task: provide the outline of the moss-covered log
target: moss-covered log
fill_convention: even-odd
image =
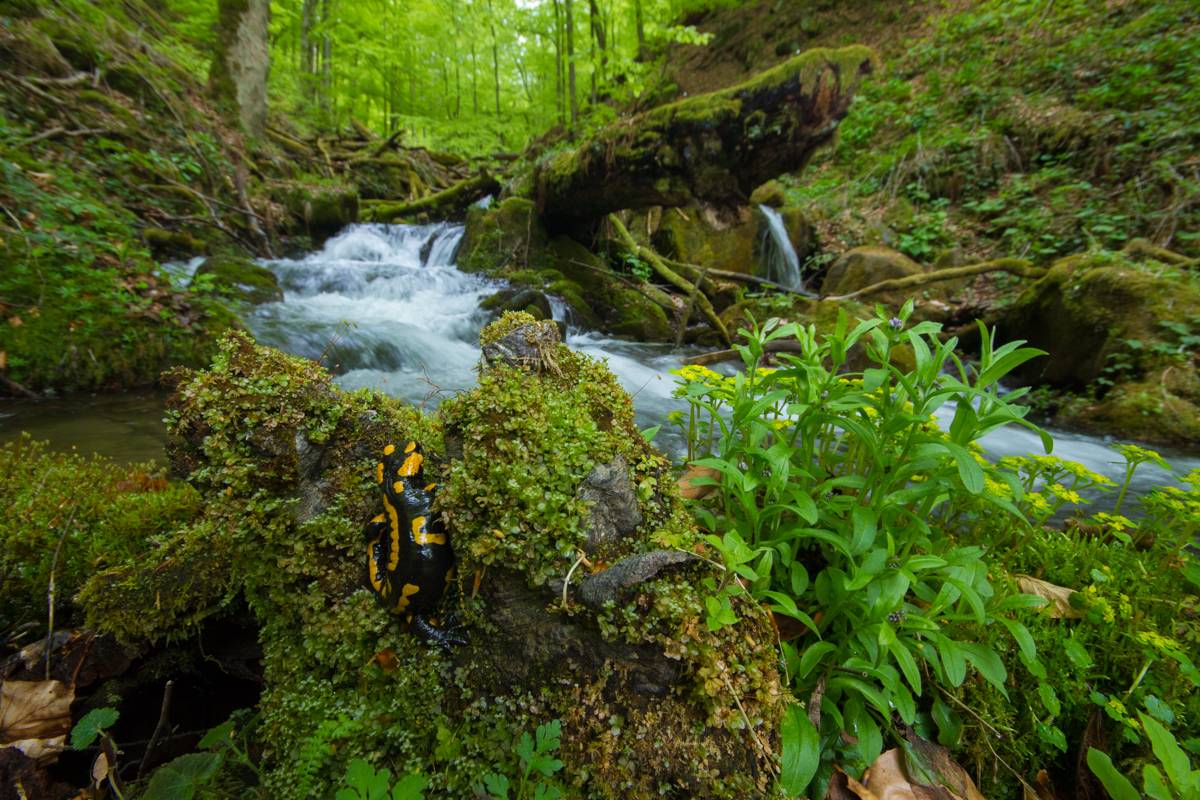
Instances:
[[[717,204],[744,202],[753,189],[771,177],[803,168],[817,147],[829,141],[847,111],[858,84],[874,69],[875,55],[866,47],[855,46],[834,50],[821,48],[808,51],[739,85],[714,93],[681,100],[607,126],[573,150],[557,154],[537,166],[533,180],[539,209],[551,227],[599,217],[612,211],[656,205],[679,206],[695,199]]]
[[[364,216],[371,221],[382,222],[393,222],[410,218],[423,213],[435,218],[443,219],[460,216],[471,203],[486,195],[497,192],[501,186],[485,169],[474,177],[459,182],[446,189],[410,202],[374,202],[368,204]]]

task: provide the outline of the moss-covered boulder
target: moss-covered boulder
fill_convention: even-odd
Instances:
[[[562,234],[550,237],[530,200],[512,197],[491,208],[473,208],[468,212],[463,241],[459,251],[458,264],[461,269],[506,278],[516,284],[543,290],[563,299],[571,309],[576,323],[644,341],[671,340],[675,332],[666,310],[614,273],[607,263],[571,237]]]
[[[924,268],[906,255],[886,247],[864,246],[851,249],[837,258],[829,268],[821,288],[821,295],[830,297],[848,294],[885,280],[906,277],[924,272]],[[872,300],[889,305],[899,306],[911,295],[911,291],[883,292],[872,296]]]
[[[748,274],[754,272],[759,259],[759,245],[763,227],[761,215],[743,207],[732,212],[724,212],[712,207],[702,206],[690,206],[686,208],[663,210],[657,231],[651,239],[656,250],[667,257],[689,264]]]
[[[765,205],[775,208],[781,208],[787,203],[784,188],[778,180],[772,179],[755,188],[749,197],[749,202],[753,205]]]
[[[1067,257],[1056,262],[1045,276],[1025,289],[1000,322],[1001,333],[1007,338],[1021,338],[1049,353],[1046,357],[1031,362],[1019,373],[1026,381],[1066,388],[1080,388],[1095,381],[1109,368],[1122,364],[1125,375],[1142,374],[1169,366],[1172,348],[1179,349],[1179,336],[1162,323],[1193,324],[1200,318],[1200,285],[1193,274],[1152,261],[1139,263],[1117,253],[1098,252]]]
[[[278,181],[271,188],[271,196],[283,205],[292,221],[311,237],[314,244],[318,246],[346,226],[359,221],[359,191],[355,185],[325,180],[301,181]]]
[[[208,257],[195,271],[193,282],[209,282],[215,290],[222,295],[254,304],[259,304],[283,300],[283,293],[276,277],[270,270],[245,257],[228,255]]]
[[[138,547],[127,559],[92,578],[79,597],[93,625],[134,642],[189,636],[197,619],[218,615],[241,597],[259,623],[263,673],[260,728],[266,791],[279,798],[326,797],[351,758],[362,757],[400,773],[419,770],[430,779],[430,796],[464,797],[486,772],[511,770],[517,737],[550,719],[561,719],[563,771],[556,777],[567,797],[763,797],[771,784],[784,699],[770,621],[757,607],[739,604],[741,622],[713,633],[706,626],[702,582],[712,568],[683,554],[695,541],[667,460],[640,437],[629,398],[604,366],[559,344],[555,326],[512,313],[483,331],[484,345],[507,343],[482,374],[477,388],[446,401],[433,418],[373,393],[341,393],[320,366],[257,346],[244,334],[228,337],[210,371],[178,373],[169,411],[172,464],[201,494],[200,517]],[[436,510],[451,536],[459,562],[445,605],[466,625],[471,641],[447,655],[407,633],[403,620],[380,608],[364,585],[367,546],[361,528],[377,511],[376,463],[385,446],[412,440],[423,443],[428,477],[442,487]],[[618,521],[596,537],[597,503],[633,503],[602,517]],[[507,360],[502,352],[523,350],[513,342],[532,342],[534,356]]]
[[[1179,364],[1165,367],[1147,378],[1118,384],[1099,399],[1082,397],[1069,402],[1055,415],[1055,423],[1066,427],[1103,434],[1113,434],[1129,439],[1169,445],[1193,447],[1200,443],[1200,380],[1193,365]]]

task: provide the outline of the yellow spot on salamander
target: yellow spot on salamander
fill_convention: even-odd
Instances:
[[[407,608],[410,603],[409,597],[419,592],[419,587],[415,585],[406,583],[401,590],[401,597],[399,597],[395,606],[395,611],[402,611]]]
[[[394,572],[397,568],[399,564],[400,552],[399,531],[397,526],[392,526],[390,532],[390,543],[388,567],[389,572]]]
[[[390,529],[392,541],[397,543],[393,545],[393,551],[397,553],[396,557],[398,560],[398,533],[400,529],[398,512],[391,502],[385,498],[384,504],[385,510],[390,522]],[[389,563],[393,560],[389,554]]]
[[[411,477],[416,475],[421,469],[423,461],[423,456],[419,453],[414,452],[409,455],[397,471],[397,474],[402,477]]]
[[[403,482],[399,481],[393,482],[393,488],[394,492],[399,493],[397,494],[404,492],[404,487]]]
[[[415,441],[410,441],[406,446],[404,453],[412,453],[416,449],[417,445]]]
[[[388,444],[384,449],[384,455],[389,456],[396,451],[396,447],[392,444]]]
[[[443,545],[447,542],[445,535],[440,533],[429,533],[426,528],[426,518],[422,516],[418,516],[412,520],[412,534],[414,542],[419,545],[432,544]]]
[[[426,486],[424,490],[428,492],[432,491],[437,485],[436,483],[431,483]]]
[[[372,518],[371,522],[376,523],[385,522],[385,518],[383,514],[379,514]]]
[[[377,478],[377,483],[382,484],[384,479],[384,464],[380,461],[377,465],[377,470],[376,474]]]

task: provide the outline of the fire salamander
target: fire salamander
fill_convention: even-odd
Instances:
[[[424,458],[417,443],[409,442],[402,452],[390,444],[385,447],[383,460],[376,466],[376,479],[383,489],[385,511],[366,524],[368,575],[369,587],[384,606],[394,613],[404,615],[417,634],[445,649],[465,643],[463,634],[454,626],[438,627],[430,619],[452,576],[454,557],[448,533],[443,530],[435,530],[431,512],[436,490],[436,483],[425,483],[422,475]]]

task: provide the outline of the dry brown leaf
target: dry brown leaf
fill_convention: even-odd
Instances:
[[[23,325],[23,321],[20,316],[14,315],[8,319],[8,324],[12,327],[19,327]]]
[[[1084,612],[1071,606],[1069,601],[1070,597],[1076,590],[1054,584],[1026,575],[1016,575],[1016,580],[1022,592],[1044,598],[1048,601],[1048,605],[1042,610],[1053,618],[1073,619],[1082,618]]]
[[[863,775],[863,782],[878,800],[963,800],[959,796],[942,786],[932,787],[914,781],[909,778],[901,751],[896,747],[881,754]]]
[[[701,499],[708,496],[717,490],[718,486],[710,485],[693,485],[692,481],[698,478],[711,478],[719,481],[720,473],[713,468],[700,466],[690,466],[679,480],[678,484],[681,496],[685,499]]]
[[[7,352],[0,350],[0,370],[7,370],[8,361]]]
[[[947,748],[920,738],[910,731],[907,737],[912,753],[924,761],[924,767],[931,771],[949,795],[967,800],[986,800],[965,769],[954,760]],[[910,767],[906,758],[905,766],[908,773],[912,775],[913,771]]]
[[[71,727],[70,707],[74,697],[74,689],[58,680],[43,681],[6,681],[0,684],[0,748],[15,747],[31,758],[41,760],[54,760],[64,747],[66,736]]]
[[[92,765],[91,774],[94,786],[99,787],[109,776],[109,762],[107,754],[101,751]]]

